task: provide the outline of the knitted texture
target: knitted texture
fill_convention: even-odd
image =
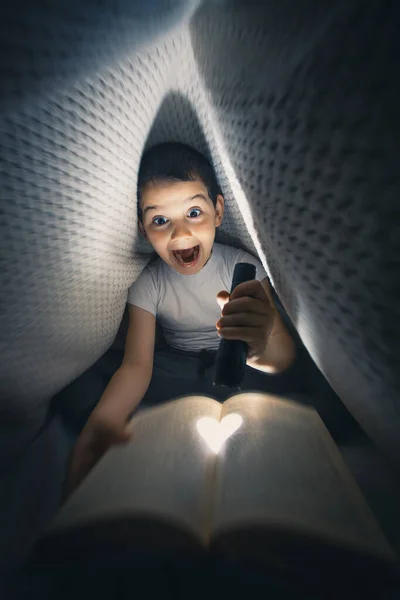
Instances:
[[[259,255],[281,299],[316,363],[372,439],[395,458],[400,456],[399,360],[400,326],[399,258],[400,254],[398,141],[400,96],[395,63],[399,54],[399,8],[396,2],[238,2],[138,2],[98,0],[94,2],[38,3],[19,2],[0,10],[0,82],[0,195],[1,201],[0,402],[2,458],[20,452],[42,424],[51,397],[92,364],[111,345],[123,314],[128,289],[150,257],[150,248],[137,236],[136,185],[138,164],[144,147],[165,140],[182,140],[209,154],[226,198],[226,217],[217,240],[235,244]]]

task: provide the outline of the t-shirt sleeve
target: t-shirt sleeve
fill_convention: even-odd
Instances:
[[[158,297],[157,288],[153,273],[148,267],[146,267],[129,289],[127,303],[145,310],[157,317]]]
[[[266,272],[259,259],[255,258],[254,256],[243,250],[239,250],[236,256],[234,264],[232,268],[232,277],[233,275],[234,266],[238,263],[242,262],[246,262],[252,264],[256,267],[256,280],[261,281],[268,277]]]

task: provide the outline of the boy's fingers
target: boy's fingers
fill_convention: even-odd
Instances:
[[[132,432],[128,426],[124,429],[116,428],[107,432],[105,431],[96,435],[84,430],[78,439],[72,451],[68,473],[67,491],[67,495],[72,493],[113,444],[127,443],[132,438]]]
[[[73,451],[73,455],[71,463],[71,471],[78,472],[84,468],[92,462],[95,449],[95,445],[88,443],[79,443],[79,439]]]
[[[231,301],[235,299],[240,298],[244,296],[249,296],[262,301],[265,302],[267,298],[265,291],[261,284],[258,280],[251,280],[239,284],[235,288],[230,296]]]
[[[67,482],[67,495],[71,494],[78,486],[84,478],[86,473],[90,468],[88,463],[88,459],[80,452],[76,452],[74,449],[68,473]]]
[[[75,465],[71,465],[70,476],[71,484],[75,489],[89,473],[106,452],[107,448],[103,444],[102,446],[90,447],[75,456]]]
[[[79,437],[72,450],[71,457],[70,465],[70,469],[69,469],[71,477],[75,477],[82,468],[82,464],[85,460],[87,453],[88,448],[87,443],[84,437],[83,438]]]
[[[219,292],[217,296],[217,301],[220,307],[223,316],[239,312],[250,312],[264,315],[268,313],[268,307],[272,305],[264,289],[258,280],[251,280],[240,284],[235,288],[231,295],[226,291]]]
[[[74,479],[82,479],[82,473],[88,472],[96,461],[98,455],[104,452],[104,442],[99,439],[88,430],[84,429],[77,441],[72,451],[70,467],[70,476]]]
[[[222,311],[222,315],[224,316],[240,312],[244,312],[256,313],[265,316],[268,312],[268,304],[264,301],[251,297],[245,296],[247,297],[242,297],[231,300],[223,307]]]
[[[243,327],[247,326],[252,327],[262,327],[265,323],[265,316],[257,313],[251,312],[239,312],[225,316],[224,316],[219,320],[217,324],[217,328],[220,329],[227,327],[233,327],[239,326]]]
[[[126,442],[130,439],[132,434],[130,425],[127,423],[122,423],[118,421],[114,423],[110,422],[106,425],[103,431],[102,440],[103,446],[107,449],[112,445]]]
[[[219,331],[219,335],[225,339],[232,340],[238,340],[243,341],[248,343],[252,343],[259,338],[259,328],[253,327],[226,327]]]
[[[113,438],[113,443],[122,444],[130,441],[130,440],[132,436],[132,431],[127,427],[123,430],[119,430],[115,435],[114,440]]]

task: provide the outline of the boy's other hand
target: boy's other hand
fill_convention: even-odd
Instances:
[[[88,422],[83,429],[72,451],[67,479],[65,492],[66,496],[70,495],[78,486],[104,454],[114,445],[128,442],[131,438],[132,433],[126,420],[115,416],[104,415],[99,411],[95,410],[89,418]]]
[[[275,307],[267,295],[259,280],[251,280],[239,284],[230,295],[227,291],[218,292],[217,301],[221,309],[222,316],[216,324],[219,336],[228,340],[240,340],[248,343],[248,358],[256,360],[262,356],[266,348],[269,336],[272,330],[276,313]]]

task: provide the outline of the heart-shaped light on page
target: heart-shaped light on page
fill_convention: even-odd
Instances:
[[[220,450],[228,438],[232,436],[240,427],[242,425],[243,419],[238,413],[232,413],[225,416],[220,422],[212,417],[204,417],[199,419],[196,424],[198,432],[205,441],[210,449],[217,454]]]

